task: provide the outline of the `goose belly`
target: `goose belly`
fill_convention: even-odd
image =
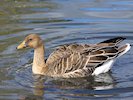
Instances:
[[[106,62],[102,65],[96,68],[92,74],[92,75],[96,75],[96,76],[102,73],[104,73],[108,72],[111,68],[115,61],[113,58],[112,60],[110,60]]]

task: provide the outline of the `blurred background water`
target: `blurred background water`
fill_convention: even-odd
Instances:
[[[101,100],[105,99],[112,100],[116,99],[121,100],[121,99],[132,100],[133,96],[133,59],[133,48],[125,55],[118,60],[114,65],[110,73],[103,74],[97,77],[87,78],[83,78],[64,80],[58,80],[48,79],[44,80],[43,78],[35,79],[34,78],[31,71],[31,65],[33,57],[33,49],[28,49],[17,51],[16,46],[23,40],[25,36],[31,33],[36,33],[40,35],[45,42],[46,50],[46,57],[53,51],[55,47],[62,44],[71,43],[96,43],[101,41],[107,39],[118,36],[123,36],[127,38],[126,42],[133,43],[133,0],[1,0],[0,3],[0,100],[41,100],[45,99],[54,100],[78,100],[101,99]]]

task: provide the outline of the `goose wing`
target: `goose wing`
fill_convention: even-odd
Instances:
[[[69,44],[61,46],[54,51],[49,57],[46,63],[49,68],[49,72],[51,75],[65,77],[69,78],[72,77],[83,77],[88,76],[92,74],[96,68],[100,66],[109,60],[114,58],[118,56],[119,52],[118,47],[115,45],[119,42],[117,41],[116,43],[113,39],[113,42],[108,40],[106,44],[106,42],[107,41],[92,45],[83,44],[85,45],[77,44]]]
[[[54,74],[60,75],[62,74],[71,72],[77,70],[77,69],[81,69],[81,65],[82,67],[85,62],[85,60],[83,59],[85,59],[82,54],[84,50],[89,50],[89,48],[93,48],[89,45],[84,44],[67,44],[65,45],[59,46],[49,57],[46,62],[47,66],[49,66],[49,72],[51,72],[51,74],[52,74],[56,75]]]

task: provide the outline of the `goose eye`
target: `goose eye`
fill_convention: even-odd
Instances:
[[[29,39],[29,41],[32,41],[32,39]]]

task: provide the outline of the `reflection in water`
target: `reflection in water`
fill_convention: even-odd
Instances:
[[[33,75],[33,82],[32,82],[33,84],[32,88],[33,92],[34,93],[30,95],[28,94],[24,96],[21,96],[20,99],[23,100],[44,100],[44,96],[43,98],[45,90],[45,89],[44,85],[45,87],[44,82],[44,76],[38,75]]]
[[[45,76],[35,75],[33,76],[34,80],[34,81],[33,85],[34,83],[33,92],[34,95],[42,97],[44,94],[44,90],[45,92],[44,87],[45,89],[44,81],[45,81],[43,77]]]
[[[113,81],[114,81],[112,77],[109,73],[105,73],[107,74],[101,74],[100,76],[96,77],[77,78],[69,79],[63,79],[55,78],[57,79],[48,77],[47,78],[43,76],[38,75],[34,75],[33,77],[34,79],[33,86],[34,84],[33,89],[33,94],[35,95],[28,95],[24,98],[27,99],[35,99],[40,100],[45,98],[45,92],[51,92],[53,94],[64,96],[76,96],[74,97],[83,96],[89,96],[100,97],[113,96],[110,94],[105,94],[107,93],[103,94],[105,93],[100,94],[94,91],[92,93],[92,90],[104,90],[113,88],[115,86]],[[53,91],[50,89],[58,89],[62,90],[62,92],[60,91]],[[86,92],[86,90],[90,91],[90,93],[88,92]],[[82,90],[86,89],[85,90],[85,91]],[[76,91],[77,89],[77,93]]]
[[[94,87],[96,91],[97,90],[100,90],[111,89],[115,87],[115,83],[113,78],[111,74],[112,73],[104,73],[106,74],[102,74],[100,75],[95,77],[95,81],[98,82],[106,83],[106,85],[103,85]]]

